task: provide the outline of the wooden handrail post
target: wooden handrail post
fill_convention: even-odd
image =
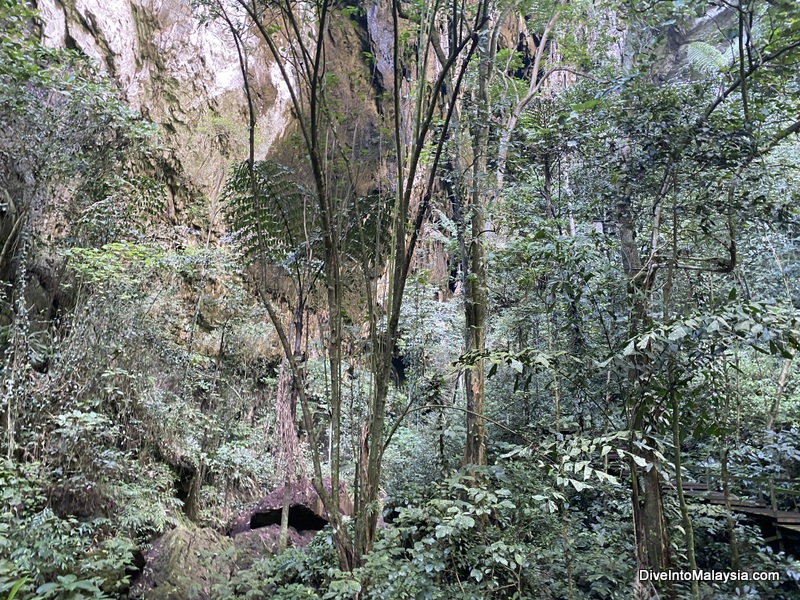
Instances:
[[[770,477],[769,480],[769,491],[771,502],[771,507],[777,520],[777,500],[775,494],[775,487],[774,478]]]
[[[778,516],[777,499],[775,493],[775,486],[774,477],[770,477],[768,481],[770,497],[770,502],[775,520],[775,531],[776,533],[775,538],[778,543],[779,551],[783,552],[785,550],[781,532],[778,526]]]

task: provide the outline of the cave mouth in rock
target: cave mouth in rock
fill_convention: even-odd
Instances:
[[[297,532],[310,531],[320,531],[328,524],[328,520],[324,519],[305,506],[301,505],[291,505],[289,509],[288,523],[289,527],[293,527]],[[257,512],[252,515],[250,522],[250,529],[256,529],[273,525],[280,525],[282,509],[277,509],[264,512]]]

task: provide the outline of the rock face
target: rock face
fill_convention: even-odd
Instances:
[[[145,567],[130,589],[129,598],[145,600],[184,600],[195,597],[200,600],[213,599],[212,586],[216,583],[224,583],[237,571],[248,569],[263,556],[277,552],[280,532],[279,524],[243,532],[232,539],[208,528],[194,529],[179,527],[169,532],[154,542],[150,550],[144,553]],[[289,546],[300,547],[307,545],[317,531],[306,531],[299,533],[290,527],[289,534]]]
[[[264,555],[278,552],[280,521],[285,489],[281,486],[236,519],[229,529],[229,537],[207,528],[197,529],[178,527],[153,542],[151,549],[144,553],[145,567],[131,588],[130,598],[148,600],[184,600],[188,598],[209,599],[213,597],[210,590],[214,583],[227,581],[236,571],[247,569]],[[289,546],[304,547],[328,522],[327,515],[318,496],[309,481],[302,481],[292,485],[289,518]],[[340,504],[343,514],[352,515],[352,503],[343,486],[340,490]],[[330,480],[325,485],[330,491]]]
[[[329,520],[321,499],[310,482],[306,480],[294,483],[291,488],[290,494],[289,525],[290,529],[298,533],[301,539],[305,539],[307,533],[314,534],[328,524]],[[266,527],[279,526],[284,499],[284,487],[279,487],[247,511],[238,516],[230,526],[228,531],[231,536],[238,536],[249,531],[256,531]],[[339,491],[340,509],[343,515],[352,516],[353,508],[352,503],[343,485]],[[330,480],[325,480],[326,491],[330,492]]]
[[[192,7],[192,0],[33,0],[42,17],[38,28],[43,42],[52,47],[72,48],[89,56],[116,81],[130,105],[160,127],[165,150],[154,170],[166,185],[166,210],[172,223],[189,229],[177,228],[173,235],[180,244],[189,238],[198,243],[209,215],[216,215],[215,234],[225,233],[217,201],[231,162],[244,160],[248,154],[248,109],[237,48],[229,28],[220,18],[202,22],[200,10]],[[343,116],[338,135],[347,141],[361,166],[353,172],[358,195],[372,195],[392,171],[385,163],[385,149],[381,145],[382,118],[392,109],[384,105],[383,92],[391,88],[393,79],[391,15],[385,2],[369,0],[364,16],[355,18],[340,10],[332,12],[325,68],[332,74],[331,101]],[[288,140],[296,128],[289,89],[263,41],[252,29],[246,36],[246,64],[257,116],[256,159],[273,158],[304,174],[305,154]],[[437,280],[448,275],[441,248],[434,247],[431,255]],[[229,2],[226,9],[234,22],[245,22],[235,9],[237,2]],[[403,82],[403,103],[414,97],[409,82]],[[202,326],[216,328],[213,318]]]
[[[131,106],[159,125],[168,150],[163,169],[167,180],[170,216],[187,209],[187,203],[198,197],[216,198],[222,185],[227,166],[231,161],[245,159],[247,144],[247,106],[243,90],[243,80],[232,36],[225,26],[217,22],[202,24],[189,0],[37,0],[36,4],[41,16],[41,36],[48,46],[74,48],[93,58],[118,84]],[[262,159],[291,124],[288,89],[264,47],[254,38],[251,43],[248,67],[258,106],[257,157]]]

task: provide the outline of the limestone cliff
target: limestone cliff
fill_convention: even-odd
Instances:
[[[218,195],[229,161],[245,158],[247,150],[247,112],[241,70],[230,33],[218,22],[201,24],[187,0],[36,0],[41,16],[41,36],[48,46],[74,48],[93,58],[117,82],[130,104],[147,118],[160,125],[164,142],[168,149],[165,161],[169,214],[174,219],[193,199],[204,196],[214,198]],[[248,67],[259,103],[257,157],[264,157],[284,132],[291,121],[288,92],[278,70],[269,59],[265,48],[254,37]]]

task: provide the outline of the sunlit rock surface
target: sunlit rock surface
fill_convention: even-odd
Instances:
[[[243,88],[243,78],[232,36],[223,23],[202,23],[187,0],[38,0],[42,20],[41,29],[44,42],[49,46],[74,48],[93,58],[118,84],[131,106],[159,125],[168,151],[165,176],[168,186],[168,209],[171,216],[186,209],[186,202],[195,197],[217,198],[227,166],[233,160],[243,160],[247,153],[247,106]],[[257,158],[264,158],[291,123],[288,90],[262,44],[255,37],[249,41],[248,71],[253,85],[258,117]]]

